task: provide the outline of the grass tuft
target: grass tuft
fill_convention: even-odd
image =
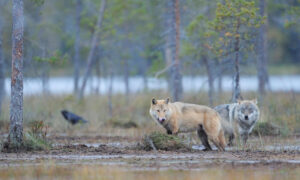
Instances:
[[[269,122],[258,122],[255,126],[252,132],[253,135],[260,136],[258,135],[267,136],[274,136],[281,135],[281,134],[283,131],[279,126],[273,123]]]
[[[148,135],[144,136],[143,141],[144,149],[147,150],[151,150],[153,149],[170,151],[175,150],[184,149],[189,150],[190,148],[186,145],[184,143],[183,139],[179,138],[178,136],[170,135],[164,133],[158,132],[153,132]]]
[[[44,150],[48,150],[52,147],[52,143],[47,139],[48,127],[48,126],[44,124],[44,121],[33,121],[31,122],[30,123],[30,131],[25,133],[24,137],[23,142],[20,146],[14,146],[10,143],[8,142],[4,142],[2,146],[2,151],[5,152],[14,152],[27,151]]]

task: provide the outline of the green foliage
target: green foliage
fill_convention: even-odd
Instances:
[[[253,51],[253,47],[250,40],[255,36],[254,28],[259,28],[265,21],[266,17],[261,17],[258,13],[258,9],[254,1],[240,0],[226,0],[224,4],[220,3],[217,4],[216,15],[215,19],[212,21],[212,25],[215,31],[221,35],[215,43],[214,46],[215,51],[218,56],[225,55],[229,53],[238,50],[233,45],[237,40],[242,41],[239,43],[244,45],[239,47],[238,48],[244,47],[244,50],[249,50]]]
[[[63,55],[60,51],[59,52],[58,50],[54,52],[52,56],[44,58],[36,56],[32,58],[34,59],[34,60],[38,62],[48,62],[52,64],[62,64],[66,63],[66,62],[69,58],[70,57],[66,54]]]
[[[300,21],[299,23],[300,13],[300,0],[297,0],[293,1],[292,5],[288,4],[284,4],[280,7],[282,7],[286,13],[284,19],[285,17],[284,27],[287,28],[295,27],[299,29]]]
[[[152,74],[152,75],[158,71],[164,68],[162,67],[165,67],[165,63],[161,56],[161,55],[160,53],[158,57],[159,57],[161,58],[153,59],[152,60],[152,64],[150,68],[148,70],[148,74]]]
[[[26,150],[45,150],[50,149],[52,145],[51,144],[47,138],[48,128],[48,126],[44,124],[44,121],[32,121],[30,124],[30,131],[26,133],[25,132],[24,142],[24,146]]]
[[[195,19],[191,21],[191,23],[187,26],[186,31],[189,38],[187,42],[185,42],[183,47],[185,54],[193,54],[193,56],[197,59],[201,58],[201,56],[206,55],[206,56],[210,54],[213,50],[212,46],[217,37],[217,32],[213,31],[211,21],[207,17],[203,15],[198,15]]]
[[[45,0],[30,0],[34,5],[38,7],[42,6],[45,2]]]
[[[108,0],[104,16],[103,25],[100,30],[99,47],[101,57],[96,57],[97,59],[113,61],[112,64],[119,63],[123,54],[129,54],[128,59],[130,66],[130,75],[134,72],[146,72],[151,74],[162,68],[157,65],[164,60],[163,54],[165,29],[164,24],[165,2],[157,0],[146,1],[136,0]],[[242,56],[252,51],[255,38],[256,28],[266,19],[257,15],[257,4],[252,0],[209,1],[205,0],[188,0],[180,3],[181,9],[181,28],[183,28],[180,45],[182,64],[190,63],[192,67],[194,59],[199,60],[201,55],[208,55],[210,60],[217,56],[221,59],[233,51],[232,46],[234,42],[236,21],[238,16],[243,24],[239,30],[239,35],[241,40]],[[89,51],[91,38],[94,31],[101,1],[91,0],[81,0],[81,9],[80,34],[75,34],[76,14],[76,0],[67,1],[55,0],[47,1],[41,0],[24,1],[24,11],[26,22],[24,28],[24,51],[29,60],[33,57],[39,61],[47,62],[62,58],[52,56],[58,48],[63,57],[66,53],[70,57],[66,63],[58,64],[66,73],[61,75],[71,75],[72,69],[64,70],[70,68],[71,60],[74,55],[74,42],[75,36],[80,36],[80,60],[84,62]],[[299,11],[300,4],[299,0],[278,0],[276,1],[266,1],[265,11],[268,15],[267,41],[268,49],[268,62],[274,63],[299,62],[298,45],[300,41],[299,30]],[[5,63],[9,64],[11,53],[11,1],[3,1],[0,16],[2,36],[2,46]],[[25,65],[25,74],[31,73],[43,64],[34,62],[29,66]],[[114,73],[122,73],[123,66],[114,67]],[[46,59],[40,48],[47,48]],[[189,66],[184,73],[190,71]],[[103,69],[108,69],[105,63]],[[58,68],[52,68],[51,73]]]
[[[25,133],[21,146],[16,146],[8,142],[4,142],[2,146],[2,151],[5,152],[12,152],[27,151],[44,150],[48,150],[52,147],[52,143],[47,139],[48,128],[50,128],[48,126],[44,124],[44,121],[33,121],[29,123],[30,131]]]

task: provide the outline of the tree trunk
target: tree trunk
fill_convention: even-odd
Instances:
[[[113,83],[113,74],[114,73],[110,72],[109,77],[109,83],[108,98],[108,103],[109,113],[109,117],[112,118],[113,114],[112,99]],[[111,66],[110,68],[112,68]],[[112,71],[111,69],[110,71]]]
[[[87,60],[87,64],[83,79],[82,85],[78,97],[79,95],[79,99],[82,99],[84,94],[84,92],[89,75],[92,68],[93,62],[93,58],[95,50],[97,46],[98,41],[99,31],[101,29],[103,17],[106,5],[106,0],[102,0],[101,5],[99,12],[97,23],[94,34],[93,35],[91,44],[91,48],[89,52],[89,54]]]
[[[266,25],[264,24],[262,24],[259,30],[258,46],[258,52],[257,67],[258,83],[259,97],[260,101],[262,101],[265,94],[265,89],[266,85],[268,82],[267,61],[266,63],[266,37],[265,39]],[[265,6],[265,0],[260,0],[259,3],[260,11],[259,11],[261,16],[264,16]]]
[[[169,0],[171,1],[167,1],[167,12],[168,10],[167,19],[167,28],[168,26],[165,51],[167,59],[166,60],[172,64],[171,68],[170,87],[173,100],[176,101],[180,100],[182,97],[182,76],[180,72],[179,55],[180,31],[179,33],[180,27],[180,17],[179,4],[179,0]]]
[[[0,17],[0,117],[2,113],[2,106],[5,95],[5,74],[4,70],[5,72],[4,63],[5,65],[4,58],[2,44],[2,34],[3,24],[2,17]]]
[[[4,68],[5,70],[4,65],[4,58],[2,48],[2,22],[1,20],[3,19],[0,19],[0,117],[2,113],[2,105],[5,95],[5,77]]]
[[[42,62],[42,87],[43,94],[48,94],[50,93],[49,88],[49,69],[48,62]]]
[[[129,86],[129,68],[128,59],[124,58],[123,63],[124,61],[124,76],[125,88],[126,100],[128,103],[130,91]]]
[[[100,60],[98,60],[95,67],[96,69],[95,68],[96,72],[96,86],[95,91],[97,92],[94,92],[98,95],[100,95],[100,91],[101,87],[100,88],[101,82],[101,65]],[[97,57],[100,59],[100,56]]]
[[[11,93],[10,116],[10,127],[8,140],[10,147],[21,147],[23,140],[23,32],[24,28],[23,25],[24,21],[23,10],[23,0],[13,0],[12,19],[13,17],[12,40],[12,65],[11,88]]]
[[[78,92],[78,87],[80,71],[80,27],[81,13],[82,7],[81,9],[82,3],[81,5],[81,0],[77,0],[76,3],[76,15],[75,32],[75,37],[74,52],[75,50],[74,59],[74,93],[77,94]]]
[[[223,74],[223,70],[222,65],[218,59],[217,58],[215,62],[216,62],[217,69],[217,73],[218,83],[217,82],[218,86],[218,96],[219,98],[222,93],[223,89],[222,80]]]
[[[208,88],[209,103],[212,108],[213,105],[214,89],[214,81],[212,68],[213,68],[211,63],[207,58],[206,56],[202,56],[202,58],[206,68],[208,78],[209,90]]]
[[[49,94],[50,90],[49,92],[49,65],[48,63],[50,62],[41,62],[41,66],[42,72],[41,76],[42,82],[42,88],[43,94]],[[46,44],[43,49],[42,47],[42,57],[43,59],[46,58]]]
[[[142,78],[143,76],[143,85],[144,83],[143,88],[144,86],[143,90],[146,92],[148,92],[148,78],[146,73],[143,73]]]
[[[239,56],[240,44],[240,40],[239,36],[235,36],[235,42],[234,47],[235,55],[235,59],[234,63],[235,67],[234,86],[234,90],[232,100],[233,102],[237,102],[238,99],[242,99],[240,87],[240,79],[239,62]],[[235,35],[239,34],[240,22],[239,18],[238,20]]]

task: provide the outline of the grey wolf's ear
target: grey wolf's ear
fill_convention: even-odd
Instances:
[[[152,104],[155,105],[157,104],[157,101],[153,96],[152,100]]]
[[[237,99],[237,103],[240,104],[242,103],[242,100],[241,99]]]
[[[168,97],[165,101],[166,105],[167,104],[170,102],[170,98]]]
[[[255,104],[257,104],[257,99],[253,99],[252,102]]]

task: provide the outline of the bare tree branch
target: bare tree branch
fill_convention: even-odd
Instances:
[[[156,72],[154,77],[157,78],[159,77],[157,76],[159,76],[167,71],[173,66],[175,65],[175,62],[174,62],[170,64],[163,69],[157,72]]]

